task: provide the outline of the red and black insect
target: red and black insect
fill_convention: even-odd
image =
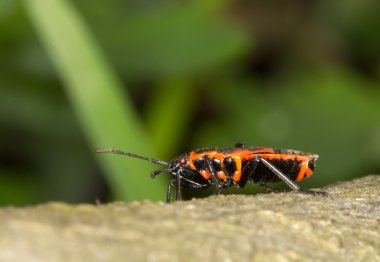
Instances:
[[[99,153],[112,153],[125,155],[142,159],[147,161],[166,166],[166,168],[154,171],[150,174],[152,178],[161,173],[170,173],[173,177],[167,191],[167,202],[170,202],[172,189],[175,188],[175,200],[181,200],[181,187],[202,188],[213,186],[216,188],[216,194],[220,193],[221,189],[234,185],[237,187],[244,187],[247,182],[258,183],[262,188],[268,192],[276,192],[277,190],[268,186],[267,183],[274,182],[285,182],[293,191],[317,195],[328,195],[324,192],[301,189],[295,182],[300,181],[311,176],[313,172],[318,155],[314,154],[291,150],[257,147],[246,147],[238,142],[234,148],[228,149],[208,148],[195,150],[177,157],[168,162],[141,156],[131,153],[113,149],[96,150]]]

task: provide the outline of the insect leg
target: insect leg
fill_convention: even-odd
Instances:
[[[171,181],[168,187],[167,196],[167,203],[170,203],[172,190],[175,188],[175,201],[179,201],[182,200],[182,187],[203,188],[209,186],[208,180],[204,179],[199,173],[199,176],[201,179],[197,181],[193,181],[194,177],[186,177],[186,173],[189,172],[189,173],[194,172],[193,170],[184,168],[182,168],[175,172],[172,172],[172,175],[176,177],[171,180]]]
[[[208,156],[206,155],[205,154],[204,158],[207,168],[211,175],[212,182],[215,184],[216,188],[216,195],[220,195],[219,194],[222,188],[222,186],[216,175],[216,173],[214,169]]]
[[[322,191],[318,191],[307,189],[301,189],[299,192],[307,194],[318,195],[323,196],[327,196],[330,195],[326,192]]]
[[[179,171],[176,174],[175,186],[176,188],[175,200],[178,201],[182,199],[181,192],[181,178],[180,174],[183,172]]]
[[[264,189],[267,193],[278,193],[285,192],[285,190],[274,188],[271,187],[264,183],[260,182],[259,183],[260,187]]]
[[[259,157],[258,159],[268,168],[274,172],[277,177],[285,183],[292,189],[297,192],[316,195],[324,195],[324,196],[328,195],[326,192],[309,190],[308,189],[304,190],[303,190],[296,184],[285,175],[272,164],[270,162],[263,158]]]
[[[245,184],[246,181],[248,177],[252,179],[254,172],[257,166],[260,162],[261,161],[260,159],[262,158],[255,156],[257,157],[252,158],[245,166],[243,169],[242,174],[242,178],[240,182],[239,180],[239,183],[243,182]],[[271,192],[277,193],[282,192],[285,190],[276,189],[269,186],[262,182],[258,182],[261,187],[268,193],[273,193]]]
[[[178,201],[182,199],[181,192],[181,178],[180,174],[182,173],[182,170],[179,170],[176,172],[172,174],[175,176],[175,179],[172,179],[168,187],[167,196],[167,203],[170,203],[171,199],[171,196],[172,188],[175,187],[175,201]]]
[[[176,184],[176,180],[175,179],[171,180],[171,181],[168,187],[167,194],[167,203],[170,203],[171,201],[171,195],[172,189],[175,185]]]
[[[204,179],[199,173],[191,169],[185,168],[183,168],[183,173],[188,174],[190,174],[186,176],[186,175],[181,176],[181,183],[186,185],[187,187],[196,188],[204,188],[209,186],[210,185],[208,181],[209,180]],[[196,176],[191,176],[191,174],[196,174]]]
[[[248,179],[252,179],[253,174],[257,166],[260,162],[259,158],[258,157],[254,157],[245,165],[241,172],[241,174],[242,174],[240,179],[237,183],[237,186],[240,187],[244,187]]]
[[[258,159],[268,168],[281,180],[285,183],[292,189],[295,191],[300,191],[300,187],[291,180],[279,170],[275,166],[265,159],[260,157]]]
[[[151,173],[151,178],[152,178],[154,179],[158,174],[167,172],[168,173],[172,171],[172,169],[168,168],[164,168],[166,169],[156,170],[152,172]]]

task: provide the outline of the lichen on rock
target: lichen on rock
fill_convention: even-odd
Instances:
[[[299,194],[294,192],[274,194],[216,196],[171,204],[155,203],[150,201],[93,205],[86,204],[72,205],[61,203],[50,203],[24,208],[5,207],[0,209],[0,261],[380,261],[380,176],[373,175],[351,181],[337,184],[323,189],[329,193],[328,197]]]

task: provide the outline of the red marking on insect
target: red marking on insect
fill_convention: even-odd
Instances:
[[[180,166],[185,166],[187,164],[187,160],[186,157],[183,157],[179,158],[178,162]]]
[[[181,155],[167,162],[161,160],[144,157],[135,154],[113,149],[97,150],[100,153],[115,153],[134,157],[166,166],[166,168],[151,172],[152,177],[165,172],[172,174],[173,178],[168,188],[167,198],[167,202],[170,202],[173,186],[176,190],[176,200],[181,200],[180,187],[203,188],[210,186],[215,186],[217,195],[224,188],[234,185],[238,187],[244,187],[247,182],[257,183],[267,191],[274,192],[266,183],[275,182],[284,182],[294,191],[318,195],[327,195],[327,193],[318,191],[307,190],[303,190],[294,182],[302,180],[311,176],[313,172],[318,155],[294,150],[288,150],[271,148],[247,147],[241,144],[237,144],[235,148],[229,149],[210,148],[194,150],[189,153]]]

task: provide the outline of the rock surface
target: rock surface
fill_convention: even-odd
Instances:
[[[292,193],[217,196],[170,204],[148,202],[115,203],[104,205],[70,205],[62,203],[49,203],[31,207],[19,208],[8,207],[0,209],[0,261],[170,261],[380,261],[380,176],[374,175],[335,185],[323,189],[329,193],[329,197],[307,195]]]

